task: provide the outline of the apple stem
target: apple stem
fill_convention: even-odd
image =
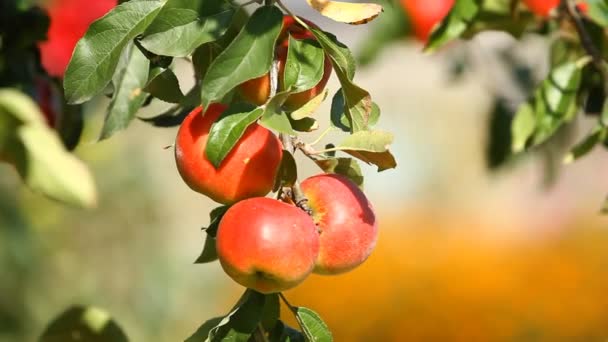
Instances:
[[[291,311],[295,314],[297,311],[295,307],[291,305],[282,292],[280,292],[278,293],[281,299],[286,305],[289,309]]]
[[[291,187],[287,187],[287,191],[283,190],[284,193],[290,193],[294,203],[298,207],[304,211],[308,214],[312,216],[312,210],[308,204],[308,200],[301,188],[300,183],[296,180]],[[294,153],[296,149],[293,143],[291,135],[281,133],[279,136],[285,150],[286,150],[290,153]]]

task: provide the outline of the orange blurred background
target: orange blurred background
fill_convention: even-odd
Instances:
[[[421,46],[404,40],[386,48],[372,65],[357,72],[357,83],[370,91],[382,110],[379,127],[396,133],[393,151],[399,168],[377,174],[374,167],[364,166],[365,190],[377,210],[381,225],[378,246],[366,264],[347,274],[333,277],[311,276],[303,285],[285,294],[292,304],[312,308],[326,320],[337,341],[606,341],[608,337],[608,218],[598,213],[608,189],[608,158],[601,148],[573,165],[560,165],[565,146],[555,146],[543,153],[520,159],[497,171],[489,172],[484,161],[492,94],[489,85],[502,86],[491,59],[483,57],[497,45],[511,48],[533,65],[539,74],[545,72],[546,40],[531,36],[518,43],[505,36],[491,34],[461,45],[479,53],[487,64],[471,69],[455,82],[448,72],[456,53],[451,48],[432,56],[421,54]],[[156,129],[136,120],[129,129],[107,141],[97,142],[107,100],[100,98],[87,105],[86,132],[76,153],[91,166],[100,192],[99,207],[90,211],[78,211],[47,200],[22,187],[15,171],[0,164],[0,341],[34,341],[48,321],[72,304],[92,304],[110,311],[133,341],[173,341],[186,339],[206,319],[226,313],[244,290],[224,275],[219,264],[193,265],[203,246],[204,236],[200,228],[208,224],[208,211],[218,205],[189,189],[177,174],[172,150],[163,148],[173,143],[177,129]],[[294,0],[286,3],[357,50],[370,27],[349,27],[329,22]],[[192,86],[190,64],[179,59],[177,69],[183,92]],[[580,120],[565,139],[573,142],[590,127],[586,120]],[[299,158],[300,178],[319,172],[310,162]],[[330,109],[328,100],[316,116],[326,121]],[[158,114],[165,104],[153,104],[143,115]],[[340,87],[334,78],[328,86],[332,93]],[[322,129],[303,138],[312,142]],[[292,326],[296,324],[284,309],[283,314]]]

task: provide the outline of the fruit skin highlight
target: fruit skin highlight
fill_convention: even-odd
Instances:
[[[431,32],[435,25],[442,21],[454,5],[454,0],[401,0],[402,6],[411,20],[415,35],[420,42],[427,42]]]
[[[319,235],[311,217],[305,212],[297,207],[270,198],[258,197],[241,201],[232,206],[225,214],[219,224],[216,239],[216,247],[219,260],[225,272],[239,284],[265,294],[279,292],[295,287],[303,281],[313,270],[319,249]]]
[[[283,89],[284,70],[288,52],[289,40],[289,35],[298,40],[310,39],[317,40],[312,33],[297,23],[292,16],[285,15],[283,19],[283,25],[276,44],[275,53],[278,69],[279,89]],[[239,86],[240,94],[245,100],[258,106],[263,105],[270,98],[270,78],[269,73],[245,82]],[[294,110],[299,108],[323,91],[331,75],[332,69],[331,61],[329,56],[325,55],[323,76],[317,85],[310,89],[290,95],[282,106],[288,110]],[[301,19],[313,28],[318,28],[315,24],[307,20]]]
[[[192,111],[184,120],[178,131],[175,146],[175,157],[178,170],[185,183],[193,190],[205,195],[220,203],[230,204],[246,198],[264,196],[272,189],[282,156],[282,144],[274,134],[265,128],[255,123],[249,126],[235,146],[216,169],[206,156],[205,150],[209,132],[212,125],[227,107],[220,104],[212,104],[203,116],[201,107]]]
[[[313,212],[313,219],[320,232],[320,248],[314,272],[321,274],[337,274],[346,272],[355,268],[366,260],[376,245],[378,230],[375,214],[370,202],[356,184],[344,176],[333,174],[322,174],[305,179],[301,185],[303,191]]]

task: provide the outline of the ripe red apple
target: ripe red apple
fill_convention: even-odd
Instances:
[[[278,67],[279,89],[282,89],[282,84],[287,56],[288,51],[289,35],[298,40],[309,39],[315,39],[314,35],[296,22],[293,17],[285,15],[283,19],[283,23],[282,30],[278,37],[275,54],[277,61]],[[328,81],[332,71],[332,66],[329,56],[326,55],[324,61],[324,72],[322,78],[316,86],[308,90],[293,94],[289,96],[282,106],[289,110],[294,110],[300,107],[322,92]],[[246,100],[259,106],[265,103],[268,99],[270,95],[270,77],[268,73],[260,77],[245,82],[239,87],[242,97]],[[302,18],[311,27],[317,28],[316,25]]]
[[[184,120],[178,131],[175,146],[175,155],[178,171],[187,185],[192,189],[203,194],[220,203],[229,204],[246,198],[266,195],[272,189],[282,156],[282,145],[277,137],[270,131],[256,123],[249,126],[239,141],[221,163],[217,170],[207,158],[205,151],[208,136],[211,126],[226,108],[223,104],[212,104],[203,116],[200,107],[191,112]]]
[[[448,14],[454,3],[454,0],[401,0],[402,5],[410,19],[417,39],[423,42],[427,41],[431,32],[435,25],[439,23]]]
[[[560,0],[525,0],[523,1],[529,10],[539,16],[545,17],[549,16],[550,12],[559,5]]]
[[[111,10],[117,4],[117,0],[97,0],[93,1],[73,0],[52,0],[47,2],[47,7],[50,20],[50,25],[47,35],[47,40],[39,44],[42,65],[51,76],[62,77],[68,64],[75,46],[78,41],[85,33],[90,24],[95,20],[101,17]]]
[[[554,9],[559,5],[560,1],[558,0],[523,0],[528,9],[535,14],[542,17],[548,17],[553,9]],[[588,4],[584,1],[578,1],[577,8],[584,13],[587,13],[588,9]]]
[[[355,268],[365,261],[375,247],[378,231],[376,218],[371,204],[357,185],[344,176],[332,174],[323,174],[308,178],[302,182],[301,187],[313,212],[313,219],[320,232],[320,249],[314,272],[322,274],[336,274],[346,272]]]
[[[294,206],[270,198],[258,197],[241,201],[232,206],[225,214],[219,224],[216,239],[216,247],[219,260],[226,273],[239,284],[262,293],[272,293],[287,290],[301,283],[313,270],[319,249],[319,235],[311,217],[304,211]]]

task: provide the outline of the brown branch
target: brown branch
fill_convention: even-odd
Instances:
[[[298,207],[310,215],[312,215],[312,210],[308,204],[308,199],[304,194],[302,190],[298,181],[296,180],[292,187],[284,187],[283,192],[287,194],[290,193],[294,203]],[[284,149],[293,154],[295,152],[296,148],[293,143],[293,137],[287,134],[280,133],[280,138]]]

